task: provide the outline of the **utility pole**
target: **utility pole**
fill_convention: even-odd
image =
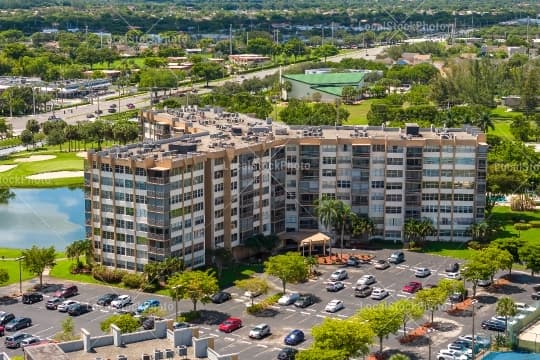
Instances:
[[[324,43],[324,25],[321,26],[322,32],[322,36],[321,45],[325,44]]]
[[[335,23],[331,22],[331,44],[334,45],[334,24]]]
[[[229,54],[232,55],[233,48],[232,43],[232,24],[230,24],[229,33]]]
[[[471,344],[472,352],[472,360],[475,360],[476,356],[475,349],[475,306],[478,300],[474,299],[472,301],[472,346]]]

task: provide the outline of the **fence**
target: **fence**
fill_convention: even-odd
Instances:
[[[514,323],[508,325],[508,338],[512,348],[518,348],[520,349],[536,351],[536,349],[540,350],[540,343],[537,342],[540,340],[540,334],[535,334],[535,341],[519,339],[520,334],[528,327],[532,324],[536,322],[540,317],[540,301],[536,301],[532,306],[536,309],[534,311],[530,312],[524,317],[518,320]]]

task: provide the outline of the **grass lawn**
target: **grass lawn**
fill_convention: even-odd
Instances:
[[[495,120],[511,120],[515,117],[521,115],[523,115],[523,113],[518,111],[506,111],[509,109],[505,106],[499,106],[492,110],[491,111],[491,117]]]
[[[514,228],[514,224],[522,221],[527,222],[535,220],[540,220],[540,211],[529,211],[521,212],[511,211],[510,207],[502,206],[496,206],[492,213],[492,218],[496,221],[500,222],[503,226],[503,230],[498,237],[501,238],[518,237],[530,243],[534,243],[535,244],[540,243],[540,228],[531,228],[527,230],[518,231]]]
[[[264,268],[262,264],[256,264],[250,265],[240,264],[232,267],[228,269],[224,269],[221,277],[219,280],[219,285],[221,289],[233,286],[235,281],[248,278],[255,273],[264,273]]]
[[[137,67],[140,68],[144,67],[144,58],[142,57],[132,57],[134,58],[119,59],[112,62],[110,66],[105,62],[95,64],[92,66],[92,70],[102,70],[115,69],[119,67],[121,65],[124,60],[129,64],[133,64]]]
[[[489,129],[488,134],[491,134],[496,135],[505,139],[514,140],[514,137],[510,130],[510,121],[506,120],[494,120],[493,123],[495,127],[495,130]]]
[[[344,123],[347,125],[367,125],[368,121],[367,120],[367,114],[369,111],[372,103],[375,99],[362,100],[361,104],[354,105],[343,105],[343,107],[347,109],[350,113],[349,119]]]
[[[0,161],[0,165],[17,164],[17,166],[11,170],[0,173],[0,185],[6,187],[18,188],[31,187],[33,188],[40,187],[76,186],[83,184],[83,177],[77,177],[56,179],[44,180],[33,180],[25,178],[30,175],[47,172],[64,171],[82,171],[84,162],[82,158],[77,156],[75,152],[62,152],[40,151],[30,153],[28,152],[20,153],[4,161]],[[14,162],[15,159],[28,157],[32,155],[55,155],[54,159],[40,161],[21,163]]]
[[[7,248],[0,248],[0,268],[7,269],[9,276],[9,281],[3,285],[7,285],[19,282],[19,261],[12,260],[21,256],[22,251],[21,249]],[[28,280],[35,277],[35,275],[27,271],[22,266],[22,280]],[[61,258],[65,257],[65,253],[61,252],[56,253],[56,258]]]
[[[418,252],[426,253],[448,257],[467,260],[473,256],[475,250],[469,249],[465,243],[447,242],[429,242]]]
[[[110,285],[110,284],[105,283],[95,279],[93,277],[91,274],[71,274],[70,267],[74,262],[74,260],[64,259],[58,261],[54,267],[50,271],[49,275],[56,278],[85,283],[97,284]]]

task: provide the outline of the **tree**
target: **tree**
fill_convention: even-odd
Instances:
[[[204,304],[210,301],[210,296],[219,290],[217,279],[211,270],[204,271],[196,270],[191,270],[176,274],[168,279],[168,287],[176,290],[179,297],[183,299],[188,299],[192,301],[193,305],[193,311],[197,311],[197,304],[199,301]]]
[[[100,323],[100,329],[106,333],[110,331],[110,326],[113,324],[119,328],[122,333],[131,333],[136,331],[140,327],[140,323],[138,319],[134,317],[129,314],[117,314],[109,317]]]
[[[348,360],[349,358],[343,350],[339,349],[321,349],[313,347],[307,348],[309,349],[302,350],[295,355],[295,360]]]
[[[475,125],[479,127],[486,135],[489,129],[494,130],[495,126],[491,117],[490,113],[486,111],[479,117],[475,123]]]
[[[434,312],[442,305],[446,302],[447,296],[446,290],[438,287],[431,288],[426,288],[418,291],[413,299],[424,309],[431,312],[431,323],[433,323],[434,316]]]
[[[331,44],[323,44],[315,49],[314,52],[315,56],[324,58],[324,62],[328,61],[327,60],[327,57],[336,55],[340,52],[339,51],[337,47]]]
[[[224,68],[220,64],[213,62],[201,62],[196,64],[191,68],[191,73],[200,78],[204,79],[206,83],[206,87],[208,87],[211,80],[220,79],[218,78],[224,77]]]
[[[54,246],[46,248],[40,248],[35,245],[31,247],[33,248],[23,250],[21,254],[23,258],[23,264],[24,268],[33,273],[39,276],[40,284],[41,288],[43,284],[42,280],[43,272],[47,267],[51,267],[55,265],[55,254],[56,254]]]
[[[22,142],[27,148],[28,150],[28,145],[32,144],[34,141],[34,135],[30,130],[26,129],[22,131],[20,137]]]
[[[326,228],[333,228],[336,235],[338,229],[340,230],[341,256],[343,251],[344,243],[344,232],[347,224],[354,224],[354,220],[356,219],[356,215],[352,211],[351,207],[342,201],[323,197],[323,198],[315,203],[316,207],[316,212],[319,219]]]
[[[7,270],[2,268],[0,268],[0,284],[1,284],[5,283],[9,281],[9,274]]]
[[[507,332],[508,318],[516,315],[518,311],[517,312],[517,307],[513,299],[509,297],[502,297],[497,300],[496,309],[496,314],[500,316],[504,316],[505,320],[505,332]]]
[[[235,286],[244,291],[248,291],[252,294],[264,294],[268,292],[269,286],[268,282],[264,279],[259,277],[251,277],[249,278],[235,281]],[[252,295],[251,300],[251,306],[254,302],[254,298]]]
[[[531,276],[534,276],[534,274],[540,272],[540,245],[528,243],[518,251],[520,259],[523,263],[527,269],[531,270]]]
[[[49,133],[47,137],[47,143],[50,145],[60,145],[60,151],[62,151],[62,145],[65,141],[65,135],[62,129],[54,128]]]
[[[125,144],[129,142],[133,142],[138,139],[139,135],[139,129],[137,124],[126,120],[121,120],[114,123],[112,127],[112,131],[114,140],[118,141],[122,144]]]
[[[8,204],[10,199],[14,198],[16,196],[14,192],[7,188],[0,188],[0,204]]]
[[[0,136],[9,136],[10,130],[10,124],[8,124],[5,118],[0,118]]]
[[[530,121],[522,115],[515,116],[511,124],[510,129],[513,136],[517,139],[524,142],[528,141],[529,137],[532,132]]]
[[[309,274],[308,273],[309,269],[303,256],[296,252],[290,252],[288,253],[271,257],[264,263],[265,271],[268,274],[276,277],[281,280],[284,294],[286,291],[286,284],[290,282],[300,282],[306,280]]]
[[[394,354],[387,360],[410,360],[410,357],[404,354],[397,353],[399,354]]]
[[[519,254],[519,249],[525,246],[526,241],[520,238],[500,238],[502,239],[497,239],[491,242],[489,245],[509,252],[513,258],[513,263],[519,263],[521,262]],[[511,268],[509,270],[511,273]]]
[[[230,250],[223,247],[217,248],[208,250],[207,259],[210,259],[211,263],[216,267],[218,280],[221,277],[223,271],[223,268],[228,266],[233,263],[234,258],[232,253]]]
[[[79,336],[74,334],[74,322],[72,317],[67,317],[62,321],[61,325],[62,331],[55,334],[53,338],[57,341],[62,342],[70,341],[79,339],[81,337]]]
[[[342,320],[327,318],[319,325],[312,327],[312,335],[314,340],[313,347],[322,350],[331,350],[338,349],[346,353],[347,358],[365,355],[369,352],[369,345],[371,345],[374,334],[371,328],[364,325],[353,319]]]
[[[367,238],[368,240],[371,235],[372,235],[375,228],[375,225],[372,219],[366,216],[358,216],[358,217],[354,219],[352,226],[352,234],[357,236],[361,236]]]
[[[92,242],[86,238],[82,240],[76,240],[66,247],[65,252],[66,256],[70,259],[76,259],[77,263],[80,263],[80,257],[85,256],[87,263],[92,262],[93,252]]]
[[[478,261],[481,261],[481,259],[489,266],[490,272],[490,279],[493,283],[495,273],[499,270],[507,269],[511,270],[513,263],[513,258],[511,254],[506,250],[491,246],[486,248],[482,249],[478,255]]]
[[[477,296],[476,295],[476,291],[478,283],[481,280],[489,278],[491,274],[491,267],[483,261],[486,260],[476,256],[470,260],[466,263],[461,272],[464,278],[472,283],[473,297]]]
[[[391,306],[395,307],[396,313],[400,316],[403,327],[403,333],[404,337],[407,334],[406,329],[406,324],[411,320],[416,320],[422,317],[424,313],[424,309],[416,302],[412,301],[409,299],[400,299],[392,304]]]
[[[359,310],[355,316],[362,322],[367,322],[375,335],[379,340],[379,353],[382,354],[383,348],[383,339],[389,335],[397,332],[402,324],[402,319],[398,310],[394,307],[385,303],[382,303],[378,305],[370,307],[364,307]]]

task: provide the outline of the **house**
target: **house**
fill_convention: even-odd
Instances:
[[[341,98],[343,88],[347,86],[351,86],[355,88],[359,88],[363,87],[364,83],[365,72],[343,72],[339,73],[327,73],[305,74],[299,74],[283,75],[283,80],[289,82],[291,86],[286,95],[287,99],[295,98],[296,99],[311,99],[315,93],[320,93],[322,102],[332,102]]]
[[[507,50],[508,57],[511,57],[516,54],[522,54],[526,55],[527,53],[527,49],[526,47],[518,46],[509,46],[508,45]]]
[[[247,66],[259,64],[267,62],[270,60],[270,57],[258,55],[256,54],[239,54],[235,55],[229,55],[229,59],[232,63],[236,65]]]
[[[410,65],[416,65],[422,63],[431,63],[432,59],[431,58],[431,54],[421,54],[417,53],[403,52],[401,58],[396,63],[396,64],[403,65],[409,64]]]

